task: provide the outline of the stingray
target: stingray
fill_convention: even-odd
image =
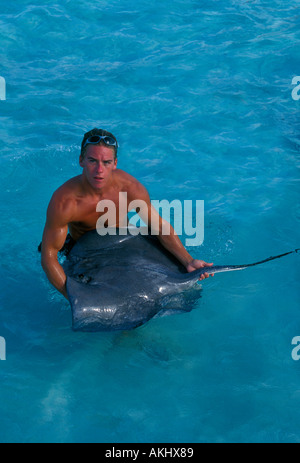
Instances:
[[[161,245],[157,237],[146,235],[121,234],[100,236],[96,230],[87,233],[79,239],[68,255],[63,265],[67,278],[67,290],[72,312],[72,326],[74,331],[105,331],[130,330],[139,327],[154,318],[177,313],[188,312],[193,309],[201,296],[201,287],[198,283],[201,275],[205,273],[212,274],[246,269],[299,251],[299,249],[251,264],[205,267],[190,273]]]

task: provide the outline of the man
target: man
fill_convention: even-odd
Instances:
[[[170,232],[166,235],[162,232],[164,221],[152,207],[149,195],[145,187],[131,175],[117,168],[117,154],[118,144],[116,138],[110,133],[101,129],[94,129],[84,135],[79,162],[83,170],[82,174],[69,180],[55,192],[50,202],[47,213],[47,218],[41,246],[42,260],[42,266],[49,280],[56,289],[68,299],[66,288],[66,275],[58,260],[58,253],[64,246],[69,232],[69,239],[73,244],[86,232],[96,229],[96,225],[99,219],[104,213],[97,212],[97,206],[100,201],[109,200],[115,204],[116,210],[116,220],[115,227],[119,229],[120,223],[119,211],[120,213],[119,193],[126,193],[128,204],[135,200],[141,200],[145,207],[140,208],[138,214],[147,223],[149,228],[157,218],[154,230],[161,244],[181,262],[189,273],[199,268],[213,265],[200,260],[193,259],[184,247],[173,228],[169,225]],[[203,274],[201,279],[207,278],[209,274]],[[122,224],[125,219],[121,217]]]

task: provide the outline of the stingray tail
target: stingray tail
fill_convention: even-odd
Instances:
[[[229,265],[208,267],[204,267],[196,270],[190,274],[192,280],[197,279],[204,273],[210,274],[213,274],[231,271],[243,270],[247,268],[262,264],[273,260],[278,259],[291,254],[297,253],[300,251],[300,247],[299,249],[275,256],[272,256],[268,258],[258,262],[249,264],[235,265]]]

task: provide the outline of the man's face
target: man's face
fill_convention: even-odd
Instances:
[[[91,186],[95,189],[99,190],[106,186],[109,183],[113,170],[115,170],[117,165],[117,160],[114,156],[114,149],[101,145],[88,145],[84,158],[80,157],[80,165],[83,169],[83,173]]]

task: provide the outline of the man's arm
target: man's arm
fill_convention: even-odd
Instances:
[[[64,244],[68,233],[68,217],[70,214],[70,206],[58,197],[54,195],[48,207],[46,224],[44,230],[42,242],[41,263],[49,281],[66,299],[68,299],[66,287],[66,276],[64,271],[58,260],[58,253]]]
[[[140,208],[139,214],[143,221],[148,224],[148,228],[155,234],[157,235],[160,242],[164,247],[182,263],[189,273],[194,271],[200,268],[213,266],[213,263],[207,263],[202,260],[194,259],[188,252],[183,245],[180,239],[172,226],[163,219],[152,205],[149,194],[144,186],[138,183],[136,194],[137,192],[138,199],[144,200],[145,208]],[[200,280],[210,277],[208,273],[201,275]]]

